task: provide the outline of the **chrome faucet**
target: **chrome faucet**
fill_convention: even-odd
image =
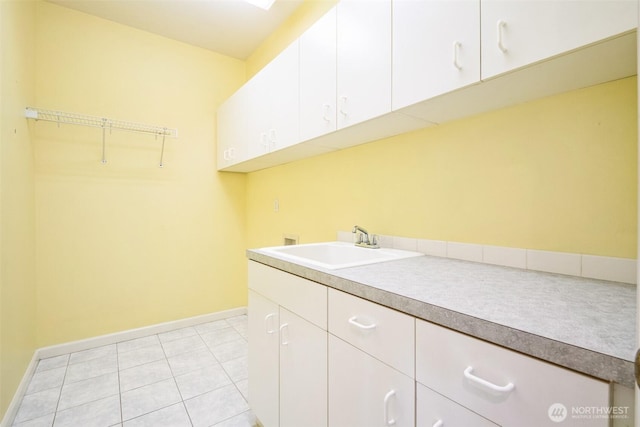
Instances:
[[[357,234],[356,241],[355,245],[357,246],[374,249],[379,247],[377,240],[377,236],[375,234],[371,236],[371,241],[368,232],[363,228],[357,225],[353,227],[352,233]]]

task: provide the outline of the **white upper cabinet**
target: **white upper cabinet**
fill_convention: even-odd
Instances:
[[[270,140],[277,150],[298,143],[299,139],[299,43],[295,41],[277,57],[270,69],[270,77],[269,81],[270,89],[267,93],[268,102],[271,109]]]
[[[248,137],[247,128],[247,123],[248,117],[246,113],[246,109],[248,104],[247,93],[247,86],[243,86],[231,97],[220,106],[217,112],[217,168],[221,169],[243,161],[247,159],[247,141]]]
[[[249,116],[248,122],[249,140],[249,157],[255,157],[284,148],[299,142],[299,45],[297,39],[255,76],[249,83],[249,106],[246,112]]]
[[[637,74],[635,29],[638,25],[638,0],[341,0],[335,7],[271,62],[219,109],[218,116],[218,168],[229,171],[248,172],[335,150],[512,105]]]
[[[480,81],[480,0],[421,0],[393,0],[393,109],[395,110]]]
[[[341,129],[382,115],[391,111],[391,0],[373,0],[369,1],[341,0],[337,6],[337,128]]]
[[[300,47],[300,138],[303,142],[336,130],[336,8],[333,8],[304,33],[299,39]]]
[[[565,0],[482,0],[481,38],[482,48],[482,79],[486,79],[500,74],[601,40],[636,28],[638,23],[637,4],[636,0],[591,0],[587,1]]]

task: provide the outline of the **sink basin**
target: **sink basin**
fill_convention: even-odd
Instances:
[[[324,243],[319,243],[263,248],[261,251],[274,256],[293,261],[311,265],[327,269],[338,269],[419,256],[423,253],[402,250],[382,248],[374,249],[358,247],[351,243],[341,242],[326,242]]]

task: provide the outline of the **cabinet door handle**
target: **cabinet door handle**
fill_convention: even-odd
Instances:
[[[357,317],[358,316],[354,316],[350,318],[349,317],[348,322],[351,324],[361,329],[366,329],[364,330],[372,329],[376,328],[377,325],[374,323],[372,323],[368,325],[358,322]]]
[[[389,418],[389,409],[390,399],[394,396],[396,392],[392,389],[385,395],[383,403],[384,403],[384,419],[385,425],[390,426],[394,425],[396,422],[396,420],[392,418]]]
[[[323,117],[324,121],[329,122],[331,121],[331,118],[329,116],[330,109],[331,107],[330,105],[325,103],[324,105],[323,103]]]
[[[281,345],[285,346],[289,344],[288,336],[285,340],[285,329],[287,332],[287,336],[288,334],[288,323],[285,323],[281,325],[279,330],[280,332],[280,341]]]
[[[503,35],[503,31],[507,24],[506,22],[502,20],[498,20],[497,23],[497,44],[499,49],[504,53],[506,53],[508,49],[504,46]]]
[[[225,151],[224,149],[223,155],[223,159],[226,161],[230,160],[229,159],[229,155],[228,151],[229,151],[227,148]]]
[[[444,426],[444,422],[441,420],[439,420],[435,423],[434,423],[432,427],[442,427]]]
[[[276,133],[276,129],[271,128],[269,132],[268,145],[269,143],[269,151],[271,151],[271,149],[275,148],[276,144],[276,138],[277,134]]]
[[[228,160],[232,160],[235,159],[235,147],[232,147],[228,149]]]
[[[270,151],[269,150],[269,143],[266,132],[262,132],[261,135],[261,145],[264,146],[266,152]]]
[[[273,324],[273,322],[269,322],[274,318],[275,314],[276,313],[271,313],[266,316],[265,317],[265,324],[266,332],[267,334],[271,334],[275,333],[275,329],[269,327],[270,323]]]
[[[347,97],[345,96],[343,96],[339,99],[341,99],[340,109],[339,110],[342,115],[346,116],[347,114],[346,109],[345,109],[347,101]]]
[[[462,67],[459,62],[459,50],[461,46],[461,43],[457,41],[456,40],[453,44],[453,64],[456,69],[460,70],[463,68]]]
[[[515,385],[511,382],[503,386],[496,385],[486,380],[476,376],[472,374],[473,369],[474,368],[470,366],[465,369],[464,374],[465,378],[475,383],[485,387],[492,391],[503,393],[508,393],[514,389]]]

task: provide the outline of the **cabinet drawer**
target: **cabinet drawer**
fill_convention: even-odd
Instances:
[[[327,287],[322,285],[253,261],[249,261],[248,274],[249,288],[268,298],[327,331]]]
[[[554,408],[561,408],[554,413],[560,416],[565,408],[566,419],[562,422],[562,426],[609,426],[609,420],[603,417],[584,417],[584,411],[593,408],[605,410],[609,407],[609,387],[606,383],[450,330],[418,319],[416,325],[416,377],[419,382],[467,408],[498,424],[506,426],[531,426],[558,425],[549,417]]]
[[[463,407],[417,382],[417,394],[416,398],[417,412],[417,427],[460,426],[487,427],[497,427],[497,425],[475,413]]]
[[[414,379],[415,342],[414,335],[415,322],[414,318],[382,306],[345,293],[334,289],[329,289],[328,297],[329,301],[329,332],[339,337],[360,349],[386,363],[408,376]]]

